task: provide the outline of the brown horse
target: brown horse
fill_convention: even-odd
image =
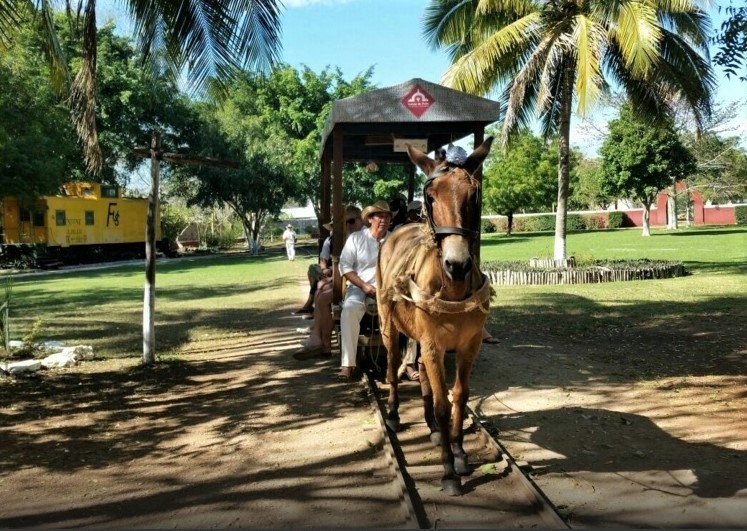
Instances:
[[[466,452],[463,447],[463,424],[465,408],[469,395],[469,379],[474,360],[481,346],[483,329],[492,292],[488,280],[480,271],[472,253],[479,237],[480,203],[480,185],[472,174],[482,163],[491,148],[491,136],[468,157],[456,157],[456,163],[443,153],[435,160],[409,145],[408,156],[427,176],[424,192],[425,223],[405,225],[392,233],[381,247],[377,272],[377,304],[382,338],[388,353],[387,379],[389,387],[387,426],[395,432],[399,429],[398,369],[402,360],[398,345],[399,333],[415,339],[421,346],[421,368],[420,378],[425,418],[434,444],[440,445],[444,474],[442,478],[442,488],[448,495],[462,495],[460,475],[470,474]],[[445,373],[444,358],[446,351],[456,351],[456,376],[452,391],[453,407],[449,402]]]

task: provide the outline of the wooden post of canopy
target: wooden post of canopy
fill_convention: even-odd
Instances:
[[[345,238],[343,213],[344,209],[342,194],[343,147],[343,134],[340,127],[336,127],[333,132],[332,179],[332,209],[333,237],[332,244],[336,255],[332,258],[333,264],[333,305],[342,301],[342,278],[338,268],[339,256],[343,246]]]
[[[478,237],[474,243],[473,241],[473,254],[479,267],[480,261],[481,227],[482,198],[483,196],[482,191],[483,173],[481,164],[474,173],[473,177],[479,182],[481,187],[476,215],[477,219],[475,220],[478,233]],[[475,149],[483,143],[484,139],[484,126],[480,125],[481,126],[476,126],[474,132],[473,149]]]

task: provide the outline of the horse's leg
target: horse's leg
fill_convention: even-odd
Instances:
[[[434,446],[440,446],[442,440],[438,425],[435,418],[433,397],[433,393],[427,369],[421,359],[418,363],[418,369],[420,377],[421,394],[423,403],[424,419],[430,432],[430,439]]]
[[[444,492],[448,495],[457,496],[462,494],[460,477],[456,472],[454,465],[454,456],[450,442],[450,423],[451,405],[449,401],[445,378],[444,357],[445,353],[442,349],[438,349],[432,340],[421,342],[422,353],[421,358],[425,366],[433,393],[433,403],[434,415],[439,428],[441,439],[441,458],[444,471],[441,482]]]
[[[399,334],[393,324],[389,311],[382,313],[380,309],[379,314],[379,322],[382,341],[387,351],[387,381],[389,384],[389,394],[387,404],[388,408],[387,417],[385,421],[388,428],[395,432],[399,430],[400,424],[399,409],[398,386],[399,381],[398,374],[398,369],[402,360],[401,352],[399,348]]]
[[[455,382],[452,391],[452,411],[450,437],[452,451],[454,455],[454,463],[456,472],[461,475],[468,475],[471,471],[468,462],[468,457],[463,445],[463,427],[466,405],[469,398],[469,382],[474,360],[480,347],[479,342],[475,344],[474,340],[466,351],[457,351],[457,366]]]

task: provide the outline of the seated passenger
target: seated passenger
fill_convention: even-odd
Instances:
[[[313,307],[313,322],[307,339],[303,347],[293,354],[295,359],[303,360],[318,357],[328,357],[332,354],[331,341],[334,324],[331,306],[333,293],[333,284],[331,264],[331,246],[327,246],[326,253],[324,247],[320,256],[320,266],[323,260],[328,266],[321,270],[321,274],[315,288]],[[360,230],[363,226],[360,209],[352,204],[345,208],[345,226],[347,235]]]
[[[376,271],[379,249],[389,233],[389,227],[392,217],[392,213],[386,201],[377,201],[363,210],[362,217],[370,226],[349,235],[340,256],[339,268],[346,281],[346,291],[342,306],[340,323],[341,347],[341,367],[338,378],[349,380],[353,378],[357,364],[357,347],[361,321],[366,312],[367,299],[375,302],[376,294]]]

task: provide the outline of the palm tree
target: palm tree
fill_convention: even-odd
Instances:
[[[268,66],[275,61],[279,47],[279,0],[122,0],[135,23],[136,44],[143,53],[144,63],[154,77],[165,75],[175,81],[184,76],[193,90],[198,91],[224,87],[233,74],[244,68]],[[45,51],[50,61],[53,77],[59,85],[68,90],[72,118],[83,148],[87,169],[94,174],[100,173],[102,161],[95,120],[96,100],[96,0],[64,0],[65,13],[72,29],[82,28],[83,56],[80,68],[71,82],[67,69],[67,63],[55,31],[53,5],[63,0],[0,0],[0,49],[12,43],[13,29],[22,18],[24,9],[32,9],[37,17],[40,34],[46,38]],[[153,131],[151,142],[151,184],[146,233],[146,275],[143,315],[143,362],[151,365],[155,360],[154,318],[155,304],[155,220],[158,209],[158,195],[160,159],[163,155],[160,148],[160,132]]]
[[[143,53],[144,66],[156,76],[165,75],[174,80],[185,78],[190,88],[198,92],[208,89],[208,80],[215,80],[220,87],[238,69],[270,66],[277,58],[280,46],[279,0],[120,0],[133,20],[136,44]],[[51,65],[55,85],[70,98],[71,116],[82,144],[87,168],[93,175],[101,172],[102,160],[95,120],[96,96],[95,76],[96,68],[96,0],[0,0],[0,49],[11,44],[14,31],[27,8],[33,10],[39,31],[45,42],[44,50]],[[80,68],[74,78],[67,70],[68,63],[58,39],[54,24],[55,8],[63,10],[72,28],[81,34],[83,45],[83,56]]]
[[[685,0],[430,0],[424,16],[424,35],[432,49],[446,48],[453,63],[441,78],[444,85],[482,96],[496,90],[505,111],[501,141],[505,149],[514,134],[523,126],[529,126],[535,116],[539,117],[543,137],[559,136],[558,193],[554,253],[554,260],[564,261],[566,257],[566,226],[569,172],[569,143],[572,108],[575,97],[578,115],[586,115],[602,95],[609,93],[611,81],[624,91],[637,113],[655,121],[669,114],[675,102],[681,100],[693,113],[699,127],[711,113],[711,97],[715,83],[707,48],[710,31],[710,18],[701,6],[706,1]]]

